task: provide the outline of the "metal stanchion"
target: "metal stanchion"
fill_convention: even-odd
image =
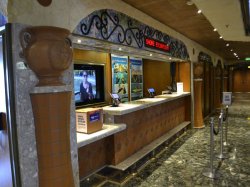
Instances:
[[[225,121],[225,137],[224,146],[229,146],[230,144],[229,145],[227,137],[228,127],[228,104],[226,107],[226,114],[224,119],[223,117],[224,120],[222,121]]]
[[[221,159],[225,159],[229,158],[228,154],[224,153],[223,150],[223,128],[222,124],[223,120],[223,109],[221,109],[221,112],[219,118],[219,120],[220,132],[221,130],[220,135],[220,152],[216,157]]]
[[[220,177],[220,173],[213,168],[213,163],[214,157],[213,153],[214,151],[214,119],[215,118],[211,117],[210,124],[210,167],[205,169],[203,173],[204,176],[214,179],[216,179]]]

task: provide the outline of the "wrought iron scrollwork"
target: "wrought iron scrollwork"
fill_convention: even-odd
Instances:
[[[123,43],[125,39],[124,33],[126,33],[121,25],[119,25],[119,19],[117,15],[114,15],[112,18],[107,12],[103,12],[102,11],[101,16],[97,15],[93,15],[89,24],[83,23],[82,22],[80,28],[83,35],[88,35],[90,32],[93,24],[95,24],[96,29],[98,29],[103,39],[108,40],[116,30],[120,30],[117,35],[119,43]],[[109,19],[112,23],[111,23],[113,26],[114,27],[110,28],[110,24]]]
[[[162,32],[153,28],[143,24],[136,20],[127,16],[127,15],[117,12],[113,10],[104,9],[104,10],[95,11],[90,15],[82,20],[74,31],[74,33],[99,39],[121,44],[135,47],[140,48],[145,48],[144,41],[145,43],[145,36],[162,42],[170,46],[170,52],[171,56],[187,59],[189,58],[186,47],[181,41],[177,40]]]

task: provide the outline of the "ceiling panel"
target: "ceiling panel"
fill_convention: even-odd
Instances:
[[[187,5],[187,0],[126,0],[122,0],[125,2],[157,20],[189,38],[204,46],[215,53],[219,55],[228,61],[233,61],[237,60],[237,59],[230,50],[231,48],[235,51],[242,60],[250,54],[250,42],[225,41],[224,39],[219,39],[220,36],[218,32],[214,32],[212,25],[203,14],[198,14],[197,11],[198,10],[195,4],[191,5]],[[221,15],[220,13],[217,18],[221,20],[220,16],[223,16],[224,7],[218,7],[221,11]],[[205,6],[206,1],[209,3],[210,2],[206,0],[202,0],[203,6]],[[223,6],[223,3],[219,3],[218,6]],[[228,42],[230,45],[229,47],[225,47]],[[232,11],[231,15],[232,17],[234,13]],[[240,13],[236,12],[235,14],[237,15]],[[212,0],[213,4],[216,1]],[[238,9],[236,6],[236,11]],[[238,6],[238,4],[234,5]]]

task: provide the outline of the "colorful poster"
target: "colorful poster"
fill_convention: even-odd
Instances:
[[[120,56],[111,54],[112,70],[112,92],[118,94],[121,100],[121,102],[125,102],[128,101],[128,57],[126,56]]]
[[[143,98],[143,63],[141,58],[130,57],[130,99],[131,101],[134,100],[138,99]]]

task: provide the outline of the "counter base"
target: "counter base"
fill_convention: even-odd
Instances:
[[[186,130],[191,123],[190,121],[185,121],[173,129],[166,133],[162,136],[152,142],[138,151],[134,154],[127,158],[127,159],[116,165],[110,165],[107,167],[124,171],[126,170],[137,162],[139,161],[149,154],[154,154],[154,151],[159,147],[163,145],[169,144],[171,141],[171,137],[172,139],[175,135],[176,136],[178,137],[181,132]]]

